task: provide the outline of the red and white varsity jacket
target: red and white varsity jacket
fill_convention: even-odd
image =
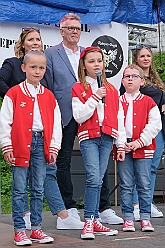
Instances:
[[[133,102],[133,106],[132,127],[132,141],[137,141],[140,146],[140,148],[135,151],[132,152],[133,159],[134,158],[152,158],[154,152],[156,148],[156,142],[155,138],[158,133],[161,129],[162,128],[160,112],[156,104],[153,99],[148,96],[139,93]],[[120,99],[123,106],[125,118],[126,121],[126,117],[129,104],[126,98],[126,92],[124,95],[120,96]]]
[[[98,116],[97,109],[98,104],[101,99],[97,94],[93,93],[90,84],[87,91],[85,91],[83,86],[79,81],[72,87],[72,101],[73,115],[75,119],[78,123],[78,134],[79,142],[86,139],[100,137],[101,137],[99,120]],[[124,125],[124,120],[123,109],[121,104],[119,98],[118,92],[112,84],[111,87],[107,89],[106,88],[107,94],[105,98],[104,111],[104,116],[102,124],[102,132],[111,136],[118,140],[117,147],[121,150],[119,151],[124,151],[124,145],[126,141],[126,137]]]
[[[16,166],[23,166],[28,167],[29,165],[32,136],[33,114],[35,98],[31,95],[28,89],[26,81],[25,81],[8,90],[4,98],[2,106],[0,113],[0,145],[3,153],[13,150],[14,160],[13,164]],[[49,164],[50,161],[50,152],[53,152],[57,154],[61,146],[62,131],[61,126],[61,116],[59,108],[53,93],[41,85],[40,84],[39,94],[37,94],[38,106],[39,106],[42,122],[44,129],[44,152],[46,159]]]

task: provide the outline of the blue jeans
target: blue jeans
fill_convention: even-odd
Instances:
[[[28,197],[28,188],[26,188],[26,195],[24,197],[24,212],[28,212],[29,210]],[[29,179],[29,174],[28,172],[27,181],[27,185],[28,187]]]
[[[71,174],[70,170],[71,166],[71,157],[74,143],[75,137],[77,133],[77,129],[78,125],[74,119],[75,118],[72,118],[68,125],[64,127],[62,131],[63,133],[61,148],[58,154],[56,162],[57,168],[57,180],[60,191],[64,202],[67,209],[72,208],[76,208],[76,202],[73,198],[73,187],[71,179]]]
[[[45,196],[50,209],[53,215],[58,214],[56,213],[60,211],[66,209],[63,201],[62,198],[57,182],[56,172],[57,170],[56,164],[55,164],[52,166],[51,166],[47,164],[46,167],[46,176],[44,184],[44,194]]]
[[[44,187],[43,187],[46,174],[46,163],[43,146],[44,142],[43,138],[41,133],[37,133],[33,132],[32,137],[32,141],[30,155],[30,162],[29,167],[16,166],[12,166],[13,181],[12,182],[12,216],[16,232],[22,231],[26,231],[25,224],[23,217],[24,213],[24,200],[27,193],[26,191],[28,170],[29,172],[29,177],[30,199],[30,208],[31,216],[30,214],[31,224],[31,229],[33,230],[40,229],[41,227],[42,218],[43,196]]]
[[[159,165],[163,151],[165,142],[165,139],[162,131],[160,131],[156,137],[156,149],[154,153],[151,165],[151,176],[150,174],[151,178],[151,198],[153,199],[155,184],[156,179],[157,169]],[[138,200],[138,196],[137,192],[136,187],[134,189],[133,204],[137,204],[139,202]]]
[[[110,135],[102,134],[100,138],[93,138],[86,140],[80,142],[80,148],[82,155],[86,172],[86,185],[84,197],[84,215],[85,219],[91,219],[91,216],[94,216],[95,219],[99,218],[98,212],[99,208],[100,198],[100,193],[102,184],[102,180],[104,176],[105,172],[107,168],[109,157],[112,147],[113,139]]]
[[[117,162],[119,179],[120,179],[120,203],[122,211],[125,220],[134,220],[134,216],[133,211],[134,210],[133,203],[133,194],[135,183],[138,193],[139,202],[140,214],[140,219],[143,220],[148,220],[150,219],[151,207],[151,194],[150,179],[151,163],[152,159],[142,159],[132,158],[132,152],[130,152],[126,154],[125,161],[123,162]]]

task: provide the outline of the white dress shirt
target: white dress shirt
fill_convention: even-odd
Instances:
[[[134,101],[140,92],[137,92],[139,93],[135,93],[133,96],[130,94],[126,93],[126,97],[127,101],[129,104],[127,112],[125,127],[126,129],[126,137],[128,138],[132,138],[132,132],[133,122],[132,124],[133,118],[133,99]]]
[[[37,132],[43,131],[43,126],[41,117],[39,108],[38,104],[37,95],[39,91],[40,87],[40,83],[36,88],[31,84],[30,85],[27,81],[27,86],[29,91],[34,98],[35,96],[34,109],[34,116],[32,130],[35,131],[39,131]]]
[[[72,50],[68,48],[63,44],[64,49],[67,55],[73,69],[77,79],[78,81],[78,68],[80,56],[80,49],[78,46],[78,51],[75,53],[74,54]]]

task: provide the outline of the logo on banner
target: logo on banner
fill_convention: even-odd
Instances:
[[[104,55],[104,61],[106,77],[109,78],[115,76],[120,70],[123,64],[123,51],[121,46],[118,41],[114,38],[113,37],[104,35],[97,38],[92,44],[92,46],[96,46],[100,47]]]

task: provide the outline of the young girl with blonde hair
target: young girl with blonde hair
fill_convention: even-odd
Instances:
[[[113,85],[107,82],[104,69],[104,57],[102,51],[99,47],[88,47],[81,52],[80,57],[78,72],[79,81],[72,87],[72,99],[73,115],[78,124],[78,136],[80,144],[80,148],[82,155],[86,172],[86,185],[84,199],[84,213],[85,223],[81,235],[81,239],[95,239],[94,232],[110,235],[116,235],[119,231],[103,226],[99,221],[98,211],[100,199],[100,192],[104,175],[107,168],[110,153],[112,149],[113,140],[118,139],[117,143],[118,151],[118,160],[123,161],[125,154],[124,149],[125,138],[124,121],[123,110],[119,99],[118,92]],[[102,72],[103,85],[99,88],[98,86],[96,72],[98,70]],[[103,97],[105,100],[105,104],[102,100]]]

